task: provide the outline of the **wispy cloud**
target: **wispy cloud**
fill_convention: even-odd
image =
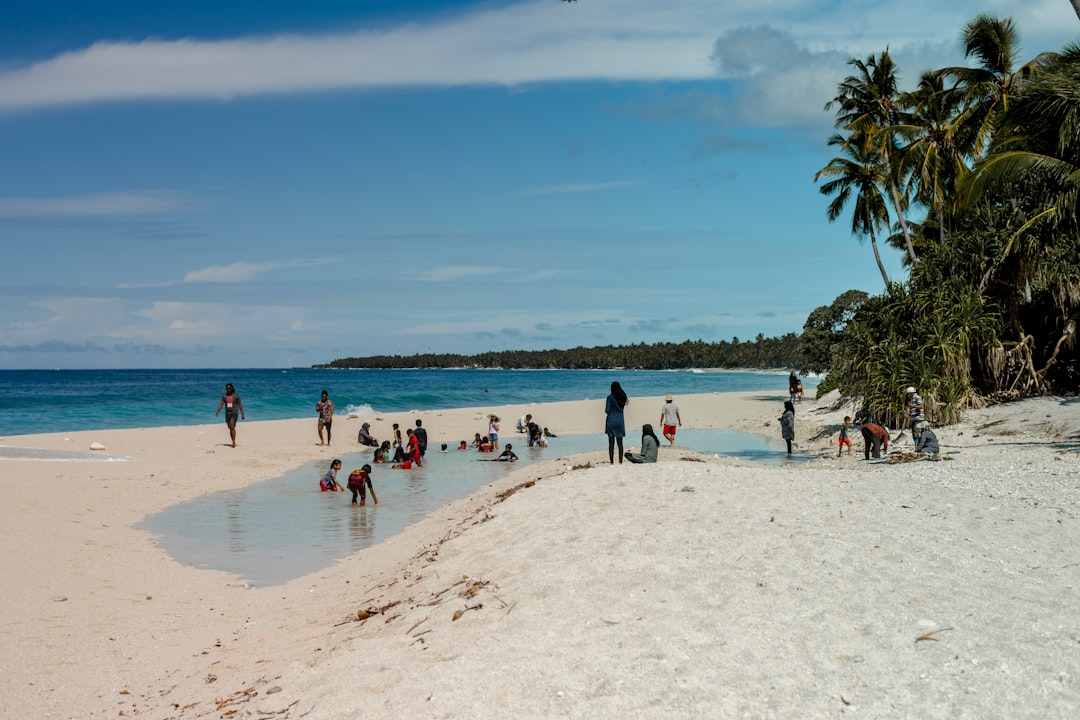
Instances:
[[[0,197],[0,218],[32,218],[146,215],[165,214],[190,209],[190,205],[182,194],[163,191],[138,191],[88,194],[79,196],[48,198],[35,197]]]
[[[583,193],[601,191],[634,186],[642,184],[642,180],[632,180],[630,181],[621,181],[594,183],[571,184],[542,187],[523,191],[517,194],[524,196]]]
[[[425,282],[448,282],[470,277],[489,275],[506,272],[509,268],[486,266],[468,266],[456,265],[437,268],[418,273],[409,273],[401,278]]]
[[[911,0],[899,14],[894,3],[868,0],[853,13],[849,4],[822,0],[760,0],[754,3],[718,3],[713,0],[684,0],[666,4],[651,0],[614,0],[568,4],[533,0],[509,4],[468,6],[434,20],[339,34],[285,34],[210,40],[194,38],[102,42],[20,66],[8,62],[0,74],[0,109],[9,111],[101,101],[172,99],[222,100],[271,93],[290,93],[379,87],[501,85],[572,81],[703,80],[762,74],[783,79],[774,66],[779,61],[789,67],[790,89],[810,76],[798,60],[830,53],[857,54],[924,43],[955,42],[956,27],[985,6],[987,0],[962,0],[944,5],[938,0]],[[1042,33],[1076,20],[1062,0],[1030,0],[1023,11]],[[720,64],[709,60],[717,36],[725,36],[731,47]],[[740,28],[751,28],[767,43],[765,51],[753,44],[751,34],[727,35]],[[799,39],[797,48],[788,44],[762,23],[770,24]],[[1019,14],[1014,2],[995,0],[1005,14]]]
[[[237,262],[221,266],[211,266],[187,272],[182,279],[156,283],[121,284],[116,287],[123,289],[131,289],[153,287],[166,287],[190,283],[241,283],[250,281],[263,274],[274,271],[298,267],[315,266],[333,262],[328,259],[300,259],[286,262],[269,262],[259,263]]]

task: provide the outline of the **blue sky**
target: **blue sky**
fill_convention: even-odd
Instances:
[[[883,289],[870,247],[850,235],[849,217],[830,225],[812,175],[828,161],[832,117],[822,109],[847,71],[845,60],[891,48],[906,87],[925,69],[963,63],[959,37],[963,24],[980,11],[1015,18],[1026,57],[1078,38],[1080,24],[1067,0],[993,1],[760,0],[751,4],[708,0],[535,0],[528,2],[268,2],[106,3],[45,1],[6,7],[0,29],[0,368],[287,367],[357,355],[556,348],[661,341],[747,339],[799,331],[809,312],[849,289]],[[902,279],[899,253],[885,249],[888,271]]]

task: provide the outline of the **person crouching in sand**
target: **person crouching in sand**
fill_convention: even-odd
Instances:
[[[364,506],[366,502],[366,494],[365,487],[371,491],[372,500],[375,505],[379,504],[370,478],[370,474],[372,469],[369,464],[364,464],[360,470],[354,470],[349,476],[347,486],[352,493],[352,505],[357,505],[357,498],[359,495],[359,506]]]
[[[636,464],[657,462],[659,441],[650,423],[642,426],[641,454],[636,454],[626,451],[625,456],[628,461]]]
[[[319,483],[321,492],[331,492],[344,491],[344,489],[336,479],[336,473],[342,468],[342,463],[340,459],[334,459],[331,464],[329,469],[321,478]]]

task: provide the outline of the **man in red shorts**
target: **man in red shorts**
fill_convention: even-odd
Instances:
[[[663,435],[669,441],[670,446],[674,446],[674,442],[677,426],[681,426],[681,418],[678,407],[673,401],[672,397],[670,394],[665,397],[665,402],[661,412],[661,424],[663,427]]]

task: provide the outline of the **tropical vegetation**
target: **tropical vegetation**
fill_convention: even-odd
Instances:
[[[801,341],[810,369],[829,372],[819,391],[838,388],[845,394],[865,398],[866,410],[887,423],[903,417],[906,386],[918,387],[934,422],[952,422],[963,409],[1021,395],[1075,391],[1080,380],[1076,338],[1080,285],[1080,43],[1018,63],[1018,33],[1012,21],[983,13],[969,22],[963,33],[969,66],[944,68],[923,74],[911,90],[901,90],[898,70],[888,51],[848,61],[854,72],[839,83],[836,97],[825,107],[836,111],[836,131],[827,142],[838,154],[815,175],[822,193],[832,198],[826,213],[834,221],[850,209],[852,233],[869,239],[884,281],[884,293],[870,297],[849,292],[809,316]],[[909,276],[903,283],[889,278],[880,260],[879,243],[882,239],[904,253]]]

